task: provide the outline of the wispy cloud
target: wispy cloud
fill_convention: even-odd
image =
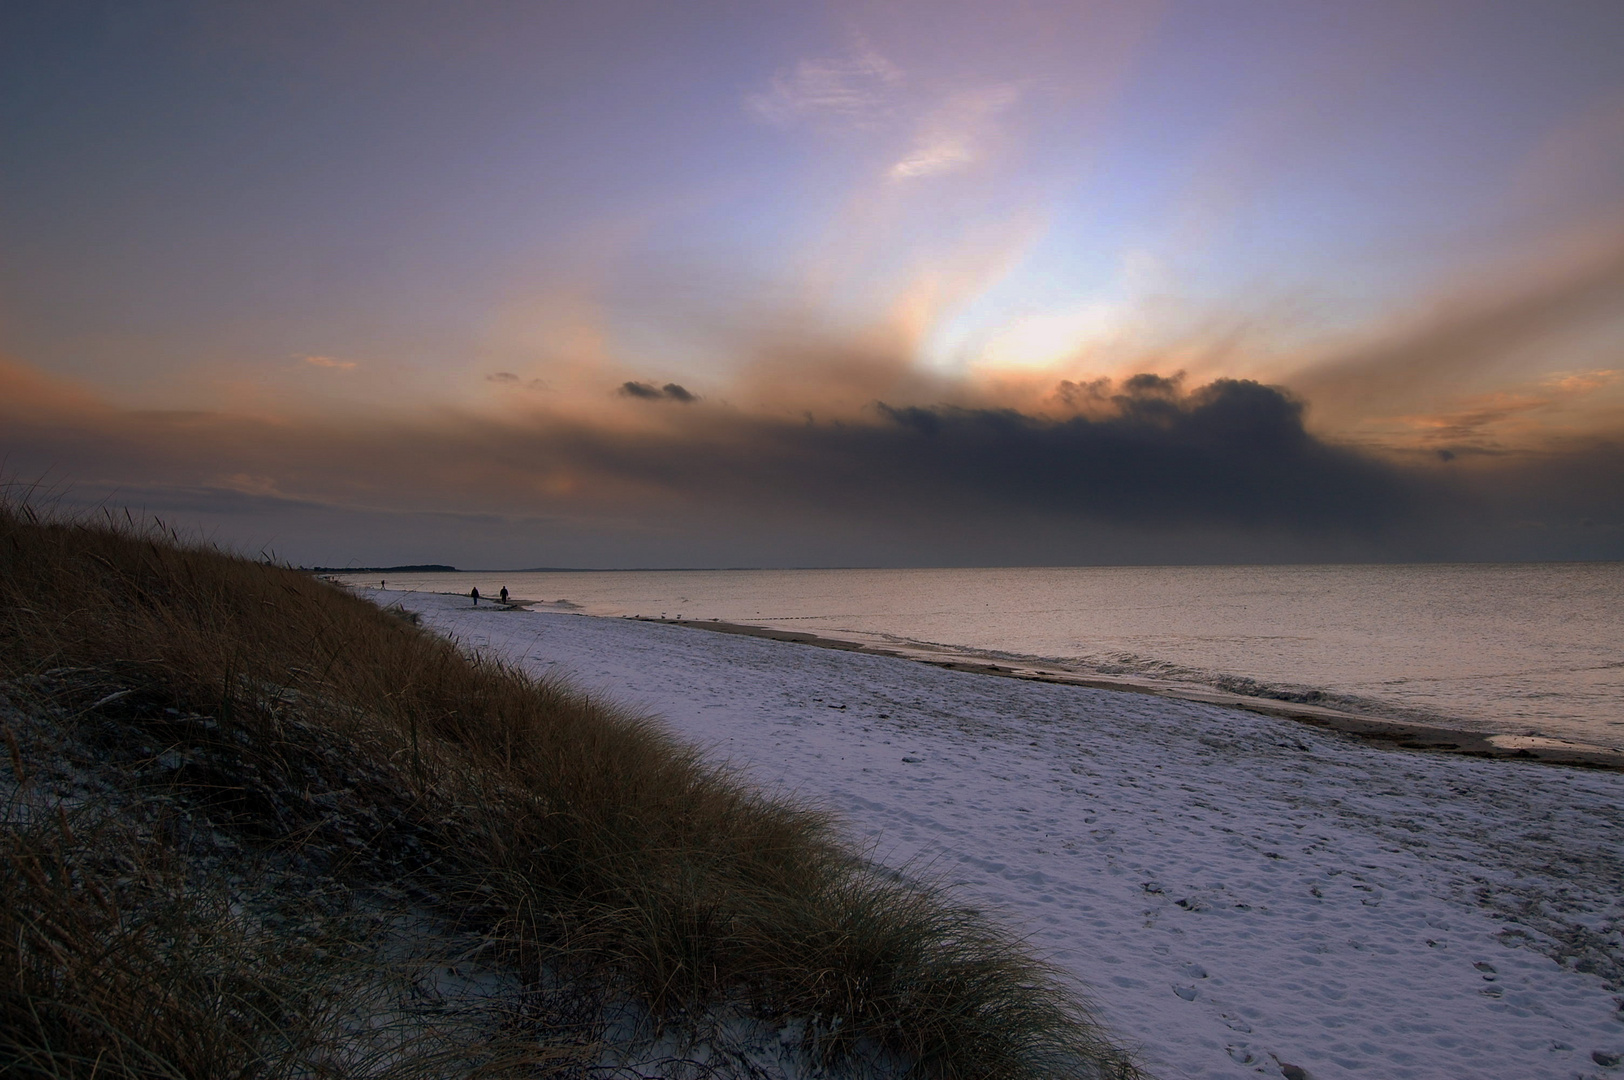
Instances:
[[[954,171],[972,163],[975,158],[969,141],[960,135],[936,136],[916,149],[895,164],[887,171],[890,176],[897,179],[925,176]]]
[[[322,368],[340,370],[354,370],[359,366],[357,361],[343,359],[322,355],[305,355],[301,357],[305,364]]]
[[[1546,441],[1575,427],[1596,429],[1595,417],[1585,415],[1587,406],[1601,405],[1605,409],[1606,392],[1624,383],[1624,371],[1604,369],[1594,371],[1557,373],[1533,383],[1468,397],[1449,409],[1401,417],[1395,427],[1412,434],[1421,447],[1434,449],[1447,460],[1461,453],[1508,453]],[[1614,407],[1614,427],[1624,430],[1624,410]],[[1580,418],[1590,423],[1574,423]]]
[[[526,379],[512,372],[505,371],[489,372],[484,377],[485,381],[507,389],[516,389],[534,391],[546,390],[550,388],[548,383],[544,380],[539,378],[532,378]]]
[[[746,96],[746,105],[756,116],[785,128],[803,122],[858,128],[893,127],[903,132],[914,129],[907,149],[886,171],[894,180],[952,172],[979,161],[993,121],[1020,98],[1019,88],[1011,82],[929,93],[918,87],[904,95],[904,73],[858,34],[849,52],[843,56],[803,60],[790,72],[774,76],[767,89]]]
[[[766,89],[747,95],[746,106],[752,113],[771,123],[785,127],[804,121],[837,121],[857,126],[870,126],[887,116],[895,103],[895,90],[904,80],[900,69],[877,51],[860,35],[856,35],[848,52],[840,56],[801,60],[791,71],[774,76]]]
[[[275,497],[285,497],[274,478],[266,476],[258,476],[247,473],[236,473],[220,478],[218,481],[222,487],[244,494],[251,495]]]
[[[1564,372],[1554,373],[1545,380],[1546,385],[1565,393],[1586,394],[1617,384],[1624,380],[1624,370],[1614,369],[1599,369],[1585,372]]]
[[[1344,428],[1384,421],[1400,413],[1442,410],[1468,396],[1485,392],[1484,379],[1505,383],[1505,368],[1519,368],[1526,385],[1546,355],[1572,355],[1569,351],[1552,351],[1551,343],[1606,329],[1624,300],[1624,229],[1609,223],[1579,249],[1526,266],[1490,289],[1460,290],[1433,301],[1431,313],[1360,348],[1309,366],[1286,380],[1314,403],[1322,418]],[[1592,374],[1593,389],[1608,385],[1608,380]],[[1572,372],[1546,372],[1546,378],[1568,378]],[[1529,390],[1545,398],[1551,390]]]
[[[984,145],[996,118],[1016,103],[1020,95],[1019,89],[1011,84],[1001,84],[956,94],[925,120],[910,151],[890,167],[887,174],[897,180],[953,172],[976,163],[984,152]]]

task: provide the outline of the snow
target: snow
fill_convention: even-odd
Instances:
[[[385,594],[459,640],[654,715],[764,787],[833,809],[883,863],[944,881],[1028,934],[1034,947],[1087,986],[1101,1016],[1159,1077],[1569,1078],[1622,1076],[1624,939],[1624,773],[1386,750],[1293,722],[1197,702],[951,671],[909,661],[640,621],[470,607],[462,597]]]

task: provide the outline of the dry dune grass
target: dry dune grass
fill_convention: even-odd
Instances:
[[[203,715],[237,732],[259,775],[292,776],[294,724],[330,731],[393,776],[410,815],[441,839],[434,872],[441,902],[497,942],[522,981],[597,987],[643,999],[655,1015],[672,1017],[720,1000],[746,1000],[776,1016],[804,1018],[820,1052],[836,1057],[864,1040],[914,1060],[918,1075],[946,1077],[1137,1076],[1057,977],[992,924],[931,889],[875,871],[843,843],[824,815],[753,791],[647,721],[457,647],[325,582],[282,567],[243,559],[129,521],[49,519],[16,504],[0,512],[0,678],[14,680],[85,668],[117,687],[118,707],[146,716]],[[0,1008],[10,1029],[32,1033],[8,1051],[57,1062],[36,1075],[264,1075],[292,1029],[319,1027],[309,966],[271,942],[231,939],[183,949],[159,935],[126,934],[113,898],[86,867],[69,867],[66,821],[10,828],[3,854],[7,943],[0,945]],[[187,909],[207,902],[171,884],[161,889],[170,925],[213,925]],[[223,801],[250,799],[253,786],[215,777]],[[111,1000],[145,1002],[130,1015],[114,1017]]]

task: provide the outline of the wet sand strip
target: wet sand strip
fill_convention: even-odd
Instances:
[[[1381,747],[1624,771],[1624,752],[1554,739],[1501,735],[1369,717],[1310,704],[1078,673],[1033,663],[994,663],[945,650],[937,657],[925,651],[887,648],[847,639],[825,637],[806,632],[719,621],[648,618],[638,616],[637,620],[915,661],[950,670],[1033,681],[1160,696],[1246,710],[1335,731]]]

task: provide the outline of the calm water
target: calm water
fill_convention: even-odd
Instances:
[[[463,593],[476,585],[487,595],[505,585],[518,597],[568,605],[587,614],[714,618],[880,641],[941,644],[992,655],[1040,658],[1076,670],[1307,699],[1372,714],[1448,721],[1500,732],[1543,734],[1624,748],[1624,563],[1595,564],[622,572],[401,575],[389,587]]]

